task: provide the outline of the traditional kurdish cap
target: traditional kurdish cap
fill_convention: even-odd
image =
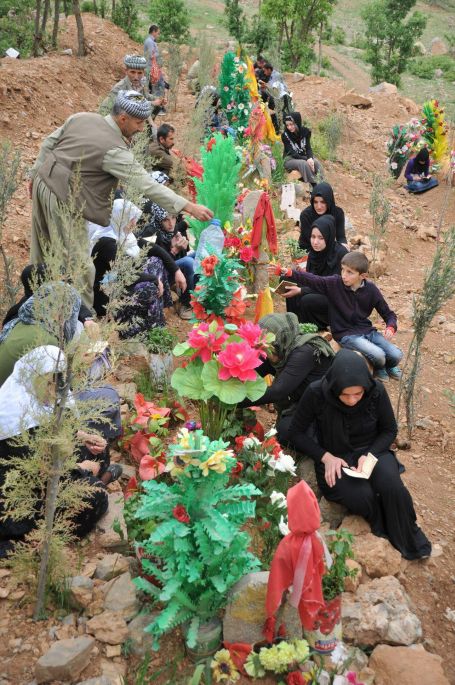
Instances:
[[[133,55],[126,55],[124,59],[124,63],[127,68],[134,69],[145,69],[147,65],[147,61],[143,56]]]
[[[138,119],[147,119],[151,114],[151,103],[138,92],[133,90],[127,91],[119,91],[115,100],[115,104],[119,105],[122,111],[131,116]]]

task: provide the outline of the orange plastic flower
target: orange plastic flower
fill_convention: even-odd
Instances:
[[[219,258],[215,255],[211,255],[204,258],[201,262],[201,266],[205,275],[208,276],[212,276],[214,272],[215,266],[219,263]]]

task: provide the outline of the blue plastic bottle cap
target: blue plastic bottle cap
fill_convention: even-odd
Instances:
[[[213,218],[210,223],[211,223],[211,225],[221,226],[221,221],[219,219],[215,218]]]

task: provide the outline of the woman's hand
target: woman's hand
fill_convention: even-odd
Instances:
[[[183,273],[180,269],[178,269],[175,274],[175,285],[183,292],[185,291],[187,287],[187,283],[185,277]]]
[[[164,288],[162,281],[159,278],[158,280],[158,284],[157,285],[159,298],[163,296]]]
[[[102,453],[106,448],[107,442],[102,436],[95,434],[90,434],[83,431],[78,431],[77,436],[85,446],[93,455],[97,455]]]
[[[77,466],[81,469],[89,471],[95,476],[99,475],[100,467],[100,463],[88,460],[83,460],[85,461],[79,462]]]
[[[341,478],[342,474],[341,469],[343,466],[347,467],[349,466],[346,461],[342,459],[335,456],[328,452],[326,452],[323,456],[321,460],[325,467],[325,478],[327,483],[329,487],[333,487],[336,483],[336,478]]]
[[[296,285],[294,286],[286,286],[286,291],[287,292],[283,293],[283,297],[287,299],[293,297],[300,295],[301,295],[301,290],[300,286]]]
[[[353,470],[358,472],[362,472],[363,466],[364,463],[367,457],[366,455],[363,455],[359,457],[357,467],[349,467]]]

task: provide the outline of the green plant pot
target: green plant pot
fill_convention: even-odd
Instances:
[[[174,369],[173,364],[173,356],[171,351],[167,353],[157,354],[150,353],[150,377],[153,384],[160,388],[170,386],[171,378]]]
[[[188,647],[186,640],[187,631],[189,627],[189,623],[183,624],[183,632],[186,652],[188,656],[193,663],[198,663],[204,661],[209,657],[216,653],[220,649],[222,641],[222,623],[219,617],[215,617],[209,621],[201,624],[199,628],[195,646],[192,648]]]

